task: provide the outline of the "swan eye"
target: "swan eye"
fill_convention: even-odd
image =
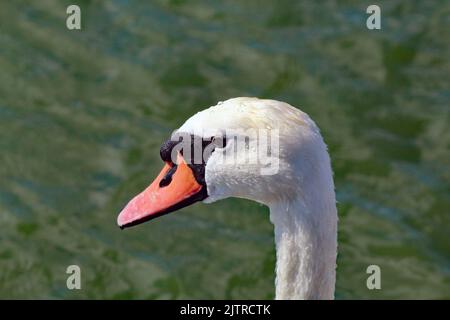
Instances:
[[[213,136],[211,143],[212,143],[218,148],[224,148],[226,146],[227,142],[227,140],[225,136],[215,136],[214,138]]]

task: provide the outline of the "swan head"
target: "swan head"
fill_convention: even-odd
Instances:
[[[246,198],[269,206],[303,196],[310,198],[318,195],[306,193],[310,186],[319,183],[326,185],[331,182],[317,179],[317,173],[329,167],[329,160],[325,145],[317,127],[308,115],[286,103],[273,100],[241,97],[230,99],[197,113],[187,120],[161,147],[160,153],[165,166],[152,184],[128,203],[119,215],[117,221],[121,228],[132,226],[179,209],[198,201],[209,203],[230,197]]]

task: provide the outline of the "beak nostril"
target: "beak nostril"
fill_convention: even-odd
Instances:
[[[174,165],[161,180],[159,184],[159,187],[162,188],[167,186],[171,183],[173,174],[174,174],[178,166]]]
[[[172,180],[171,177],[165,177],[160,181],[159,185],[161,189],[162,188],[168,186]]]

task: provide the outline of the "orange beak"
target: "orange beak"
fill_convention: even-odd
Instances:
[[[130,201],[118,216],[117,221],[119,227],[124,228],[139,224],[189,205],[206,197],[206,187],[197,181],[192,170],[185,162],[181,154],[177,154],[177,165],[167,163],[152,184]]]

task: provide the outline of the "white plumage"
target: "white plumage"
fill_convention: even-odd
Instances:
[[[238,151],[233,154],[238,160],[225,166],[219,158],[226,151],[228,157],[233,147],[232,141],[227,144],[226,148],[216,149],[207,162],[205,172],[208,195],[204,202],[212,202],[229,197],[247,198],[267,205],[270,209],[270,220],[274,225],[277,256],[276,271],[276,299],[333,299],[334,295],[337,242],[337,214],[334,187],[330,161],[326,146],[317,127],[308,115],[286,103],[273,100],[241,97],[227,100],[200,112],[188,119],[176,132],[187,133],[208,137],[215,133],[233,129],[239,130],[254,129],[276,130],[279,137],[278,171],[271,175],[263,175],[259,164],[246,164],[242,154]],[[251,147],[246,157],[255,158],[259,156]]]

